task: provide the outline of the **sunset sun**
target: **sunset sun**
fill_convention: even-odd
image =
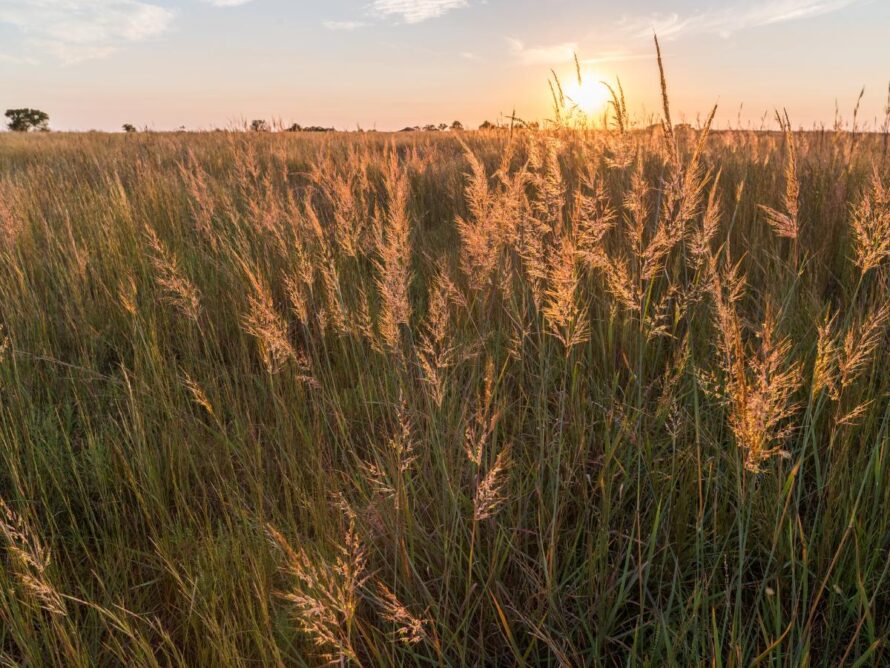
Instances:
[[[577,106],[580,111],[587,115],[596,115],[601,113],[605,108],[609,99],[609,92],[607,88],[597,77],[589,76],[580,81],[574,80],[566,86],[565,94],[571,105]]]

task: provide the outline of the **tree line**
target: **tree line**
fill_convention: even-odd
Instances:
[[[25,108],[6,110],[5,115],[8,120],[7,125],[8,130],[15,132],[23,132],[36,131],[45,132],[49,131],[49,115],[45,112],[37,109]],[[403,128],[401,132],[423,131],[427,132],[442,131],[462,131],[466,129],[461,121],[456,120],[451,123],[428,124],[421,126],[410,126]],[[289,126],[280,128],[286,132],[334,132],[335,128],[312,125],[304,127],[297,123],[293,123]],[[273,132],[273,126],[264,119],[255,119],[247,126],[251,132]],[[479,126],[479,130],[489,130],[498,129],[504,127],[486,120]],[[121,129],[126,133],[134,133],[138,131],[135,125],[126,122]],[[537,127],[537,123],[523,125],[533,128]]]

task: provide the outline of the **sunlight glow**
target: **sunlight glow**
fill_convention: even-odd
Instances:
[[[601,82],[599,77],[591,75],[585,75],[580,83],[574,78],[566,87],[565,92],[566,98],[582,112],[590,116],[597,115],[603,112],[609,99],[609,92],[605,85]]]

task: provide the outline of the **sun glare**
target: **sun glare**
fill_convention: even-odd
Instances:
[[[588,115],[598,115],[604,110],[609,99],[609,92],[605,85],[596,76],[585,76],[580,84],[575,78],[566,87],[565,94],[571,104],[576,105],[580,111]]]

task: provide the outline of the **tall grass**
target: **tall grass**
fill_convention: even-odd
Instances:
[[[885,141],[875,134],[796,133],[783,115],[781,133],[632,128],[619,84],[612,129],[315,137],[265,134],[0,136],[0,657],[11,665],[463,665],[876,665],[888,662],[890,541],[890,374],[886,362],[890,209]]]

